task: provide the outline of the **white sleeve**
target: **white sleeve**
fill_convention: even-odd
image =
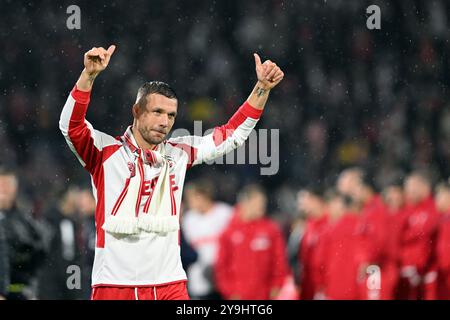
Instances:
[[[188,152],[189,158],[189,167],[195,165],[220,157],[244,144],[253,129],[256,125],[261,115],[262,111],[253,107],[246,101],[230,119],[225,125],[215,127],[212,133],[204,136],[186,136],[169,139],[169,143],[173,145],[181,145],[186,152]]]

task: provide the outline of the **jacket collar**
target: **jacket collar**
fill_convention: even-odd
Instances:
[[[132,126],[128,126],[122,137],[123,141],[127,144],[133,154],[137,151],[140,152],[141,148],[139,148],[135,138],[132,132]],[[159,145],[157,145],[150,149],[142,149],[144,153],[146,153],[151,150],[152,151],[159,150]]]

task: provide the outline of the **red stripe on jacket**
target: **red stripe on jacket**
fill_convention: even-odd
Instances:
[[[97,201],[95,214],[96,232],[97,237],[96,246],[103,249],[105,242],[105,235],[102,227],[105,217],[104,169],[102,164],[120,148],[120,145],[111,145],[104,147],[100,150],[96,147],[90,130],[85,122],[85,118],[90,100],[90,92],[81,91],[75,86],[71,92],[71,94],[75,102],[72,113],[70,117],[69,124],[68,136],[76,151],[85,164],[85,169],[91,173],[97,193]]]
[[[257,109],[253,107],[246,101],[235,113],[229,120],[226,124],[215,128],[213,134],[213,139],[216,146],[217,146],[224,142],[227,138],[231,136],[238,127],[248,118],[259,119],[263,111],[264,110]]]
[[[79,91],[76,86],[72,90],[71,94],[75,101],[72,113],[70,117],[69,124],[68,136],[76,151],[85,164],[85,168],[91,173],[95,170],[95,166],[101,163],[101,152],[94,146],[94,140],[88,127],[85,121],[85,117],[90,99],[90,92]]]

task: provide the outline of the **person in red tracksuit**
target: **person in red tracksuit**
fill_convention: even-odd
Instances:
[[[397,292],[400,278],[400,238],[403,220],[403,212],[405,203],[403,193],[403,187],[399,184],[393,184],[383,188],[383,200],[386,206],[387,220],[386,258],[384,270],[382,270],[381,300],[392,300],[399,296]]]
[[[360,220],[358,225],[359,247],[359,251],[357,257],[359,261],[361,281],[359,282],[360,292],[360,299],[367,300],[378,300],[382,298],[381,293],[383,278],[383,274],[385,269],[386,257],[386,243],[388,226],[385,208],[380,196],[374,193],[370,187],[364,185],[362,189],[367,191],[366,195],[361,199],[362,207],[360,215]],[[372,267],[375,270],[379,270],[379,274],[374,276],[379,278],[379,283],[373,286],[368,285],[370,271]]]
[[[358,265],[355,259],[355,254],[358,244],[356,233],[356,229],[359,219],[358,215],[352,212],[351,198],[336,192],[328,192],[327,197],[329,220],[317,249],[323,269],[318,297],[331,300],[354,300],[359,298],[359,291],[357,283],[358,271]]]
[[[437,252],[438,282],[437,298],[440,299],[450,300],[450,183],[441,183],[436,189],[436,207],[440,214],[439,230],[436,248]]]
[[[357,229],[358,244],[355,248],[355,256],[358,266],[358,283],[360,294],[359,298],[365,300],[369,299],[374,300],[381,299],[381,284],[386,257],[387,221],[387,216],[385,207],[380,196],[375,191],[363,170],[356,168],[350,168],[342,172],[338,179],[337,186],[340,192],[352,198],[358,206],[360,218],[358,222]]]
[[[298,202],[299,210],[307,215],[307,221],[304,234],[300,243],[298,256],[300,269],[300,299],[305,300],[311,300],[317,298],[319,284],[320,284],[323,271],[323,267],[320,263],[320,257],[317,250],[319,243],[322,239],[323,233],[326,228],[328,217],[326,213],[326,206],[319,192],[311,188],[307,188],[300,191],[298,195]]]
[[[251,185],[244,188],[239,194],[234,216],[220,238],[217,258],[214,270],[217,287],[223,298],[230,300],[262,300],[275,299],[286,279],[290,274],[287,258],[285,242],[282,233],[276,223],[264,216],[266,209],[267,200],[264,191],[258,185]]]
[[[436,298],[437,273],[435,247],[437,233],[438,215],[432,195],[431,190],[431,183],[427,175],[421,172],[414,172],[407,177],[404,186],[406,205],[403,214],[403,226],[400,238],[400,261],[401,265],[399,294],[398,298],[403,299],[432,299]]]
[[[383,190],[383,201],[386,207],[387,220],[386,231],[387,236],[386,241],[385,259],[381,273],[381,300],[394,300],[397,296],[397,291],[399,280],[399,274],[400,239],[402,224],[402,215],[404,204],[403,188],[399,183],[386,186]]]

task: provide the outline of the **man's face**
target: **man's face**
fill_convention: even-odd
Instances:
[[[175,121],[177,113],[177,100],[166,97],[160,94],[149,94],[147,97],[147,103],[145,107],[134,113],[136,123],[136,127],[140,134],[147,143],[154,145],[156,145],[164,141],[167,135],[170,131]]]
[[[424,180],[417,176],[409,176],[405,182],[404,190],[405,194],[406,201],[411,204],[415,204],[423,200],[430,195],[431,189],[430,185]]]
[[[0,176],[0,209],[4,209],[8,210],[9,209],[13,206],[16,199],[18,187],[18,182],[15,176],[11,175],[2,175],[4,176]]]
[[[401,208],[403,205],[403,200],[404,202],[403,195],[403,191],[401,187],[397,186],[389,186],[384,190],[385,201],[388,207],[393,210],[397,210]]]
[[[318,199],[311,193],[307,191],[303,190],[298,193],[297,200],[298,210],[304,212],[307,216],[311,216],[315,213],[314,212],[318,205]]]
[[[360,185],[360,178],[358,173],[354,171],[343,171],[345,172],[341,173],[338,179],[337,184],[337,188],[339,192],[345,195],[355,198],[358,196],[358,192],[361,186]]]
[[[188,189],[185,194],[186,196],[186,200],[187,204],[190,209],[204,213],[202,208],[205,208],[205,203],[207,199],[203,194],[199,192],[194,189]]]
[[[343,199],[340,197],[334,197],[328,201],[328,209],[330,216],[334,219],[338,219],[344,215],[346,210],[345,204]]]
[[[79,196],[80,192],[78,189],[72,188],[68,190],[67,191],[64,196],[61,204],[62,206],[62,214],[66,216],[72,216],[76,214],[79,207]]]
[[[79,201],[78,205],[81,212],[85,215],[90,216],[94,215],[96,206],[94,198],[89,190],[82,190],[79,194],[79,196],[78,201]]]
[[[243,218],[248,221],[256,220],[264,216],[266,211],[267,203],[267,199],[265,195],[258,192],[253,193],[239,205],[241,205],[242,212],[241,212],[244,216]]]
[[[446,213],[450,214],[450,189],[446,189],[442,188],[443,189],[438,190],[436,194],[436,206],[439,212]]]

